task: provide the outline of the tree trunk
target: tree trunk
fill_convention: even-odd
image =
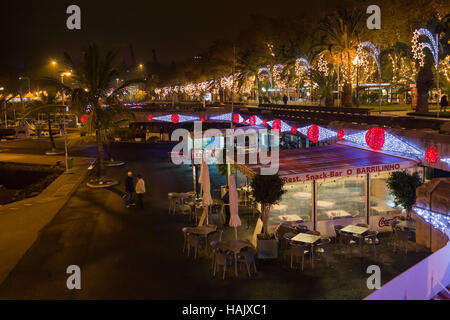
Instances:
[[[344,83],[343,88],[343,103],[344,107],[349,108],[353,107],[352,106],[352,84],[350,83]]]
[[[50,138],[52,151],[53,151],[57,148],[56,147],[53,135],[51,124],[51,117],[49,113],[48,115],[48,122],[49,138]]]
[[[98,159],[97,168],[98,168],[97,172],[99,180],[104,177],[104,154],[102,138],[101,131],[100,129],[96,129],[96,137],[97,143]]]
[[[263,203],[261,209],[262,209],[263,227],[263,233],[268,233],[268,229],[269,211],[270,209],[268,205],[264,204]]]
[[[416,107],[416,111],[419,112],[425,112],[425,113],[429,111],[428,100],[428,90],[418,90],[418,102]]]

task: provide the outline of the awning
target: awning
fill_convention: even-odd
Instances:
[[[415,161],[394,156],[382,153],[338,144],[333,145],[280,151],[279,156],[279,174],[285,183],[291,183],[311,181],[315,180],[348,176],[362,174],[384,172],[409,168],[418,165]],[[250,165],[234,164],[238,169],[246,175],[251,178],[255,175],[260,173],[261,164]],[[264,165],[264,167],[269,167],[269,165]]]

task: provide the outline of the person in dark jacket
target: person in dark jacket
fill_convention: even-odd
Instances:
[[[226,192],[222,199],[224,201],[225,207],[225,211],[226,217],[225,226],[229,226],[230,218],[230,214],[229,197],[229,188],[227,185],[226,190]]]
[[[288,101],[288,96],[286,95],[284,95],[283,98],[284,105],[287,105]]]
[[[440,109],[441,111],[444,107],[444,112],[446,112],[446,109],[448,105],[447,95],[443,95],[441,98],[440,105]]]
[[[133,203],[133,199],[135,191],[135,186],[132,172],[128,172],[128,175],[125,182],[126,200],[126,207],[128,208],[131,206],[135,205],[135,203]]]

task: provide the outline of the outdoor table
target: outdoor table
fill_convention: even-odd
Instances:
[[[207,238],[209,234],[216,231],[216,228],[207,226],[198,226],[190,229],[188,233],[193,234],[205,237],[206,249],[208,248]]]
[[[217,244],[216,248],[226,251],[228,251],[234,254],[235,266],[235,273],[236,277],[238,276],[237,265],[237,256],[240,252],[243,249],[247,247],[253,247],[249,240],[229,240],[227,241],[221,241]]]
[[[366,227],[364,227],[353,225],[348,225],[340,230],[340,232],[344,232],[354,234],[361,235],[368,231],[370,229]]]
[[[177,196],[181,201],[182,204],[184,204],[185,199],[190,198],[191,196],[191,194],[187,193],[179,193]]]
[[[348,225],[340,230],[340,232],[344,232],[354,234],[360,236],[369,230],[369,228],[365,227],[358,226],[354,225]],[[361,253],[363,243],[362,239],[360,242],[359,240],[360,251]]]
[[[310,245],[311,249],[311,261],[312,269],[314,266],[313,262],[314,260],[314,243],[315,243],[321,239],[321,236],[304,233],[300,233],[291,239],[291,241],[301,242]]]

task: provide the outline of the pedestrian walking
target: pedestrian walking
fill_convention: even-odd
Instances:
[[[126,200],[126,207],[128,208],[135,205],[135,203],[133,203],[134,194],[135,192],[135,188],[133,176],[133,174],[130,170],[130,172],[128,172],[127,177],[125,182]]]
[[[286,95],[284,95],[283,98],[284,105],[287,105],[288,101],[288,96]]]
[[[143,197],[146,192],[145,183],[143,179],[141,174],[139,174],[138,177],[136,185],[136,194],[138,198],[140,207],[140,209],[144,209]]]
[[[448,105],[448,102],[447,95],[443,95],[441,98],[440,104],[440,108],[441,112],[444,107],[444,112],[446,112],[446,109]]]

